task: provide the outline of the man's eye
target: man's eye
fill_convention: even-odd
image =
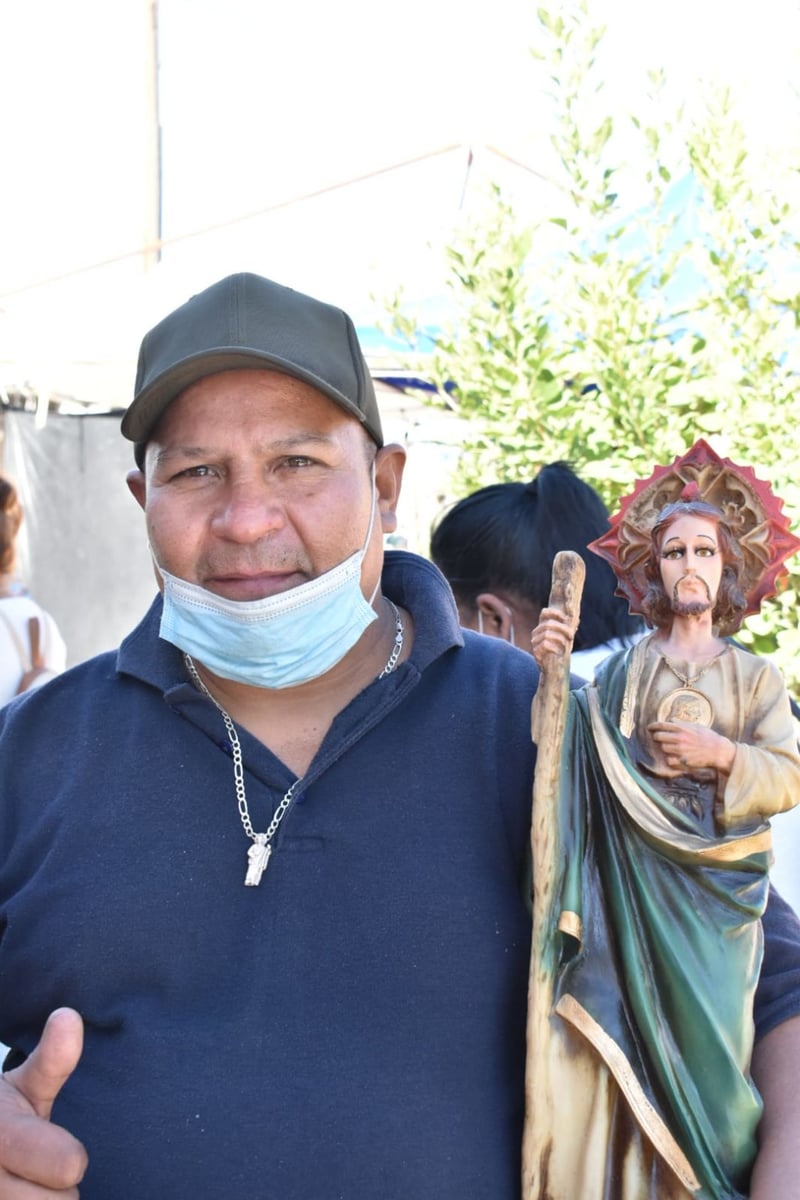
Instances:
[[[294,455],[289,457],[285,460],[288,467],[295,468],[304,467],[313,465],[314,460],[307,456],[301,455]]]
[[[208,465],[200,464],[185,468],[175,474],[174,478],[181,479],[204,478],[212,473],[212,470]]]

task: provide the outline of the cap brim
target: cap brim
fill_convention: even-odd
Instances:
[[[246,369],[268,369],[285,374],[308,384],[326,396],[365,426],[374,440],[376,434],[368,427],[364,415],[354,403],[319,377],[280,357],[249,350],[221,348],[212,352],[205,351],[176,365],[155,379],[139,394],[126,411],[121,422],[121,431],[125,437],[137,443],[143,443],[149,439],[168,406],[186,388],[203,378],[229,370]]]

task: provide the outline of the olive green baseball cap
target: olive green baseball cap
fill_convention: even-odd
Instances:
[[[216,282],[173,311],[145,335],[140,349],[133,401],[125,412],[121,426],[123,435],[135,443],[136,462],[142,467],[146,445],[168,405],[188,386],[202,378],[231,369],[251,368],[274,369],[311,385],[360,421],[379,448],[384,442],[374,387],[351,319],[343,310],[252,273],[237,273]]]

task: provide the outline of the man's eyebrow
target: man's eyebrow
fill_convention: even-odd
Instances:
[[[276,450],[296,448],[296,446],[310,443],[328,446],[335,442],[335,438],[330,435],[317,432],[301,432],[269,443],[269,448]]]
[[[274,453],[282,453],[294,450],[301,446],[314,445],[329,446],[335,443],[335,438],[330,435],[318,432],[308,431],[273,440],[266,444],[262,449]],[[157,451],[156,462],[161,463],[177,458],[189,458],[194,459],[213,458],[226,451],[214,447],[195,445],[174,445],[161,448]]]
[[[160,464],[176,458],[201,458],[208,457],[213,453],[210,449],[198,446],[190,446],[171,446],[158,449],[156,456],[156,463]]]

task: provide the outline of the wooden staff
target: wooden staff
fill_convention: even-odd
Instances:
[[[525,1099],[526,1106],[522,1153],[523,1200],[546,1200],[547,1165],[554,1122],[552,1114],[555,1101],[550,1076],[550,1026],[557,966],[555,891],[560,859],[557,812],[559,775],[569,688],[569,653],[548,655],[542,664],[539,684],[532,705],[532,738],[538,747],[533,792],[531,835],[533,870],[533,920],[528,999]],[[563,611],[576,629],[585,574],[585,564],[577,553],[565,551],[555,555],[549,606]]]

